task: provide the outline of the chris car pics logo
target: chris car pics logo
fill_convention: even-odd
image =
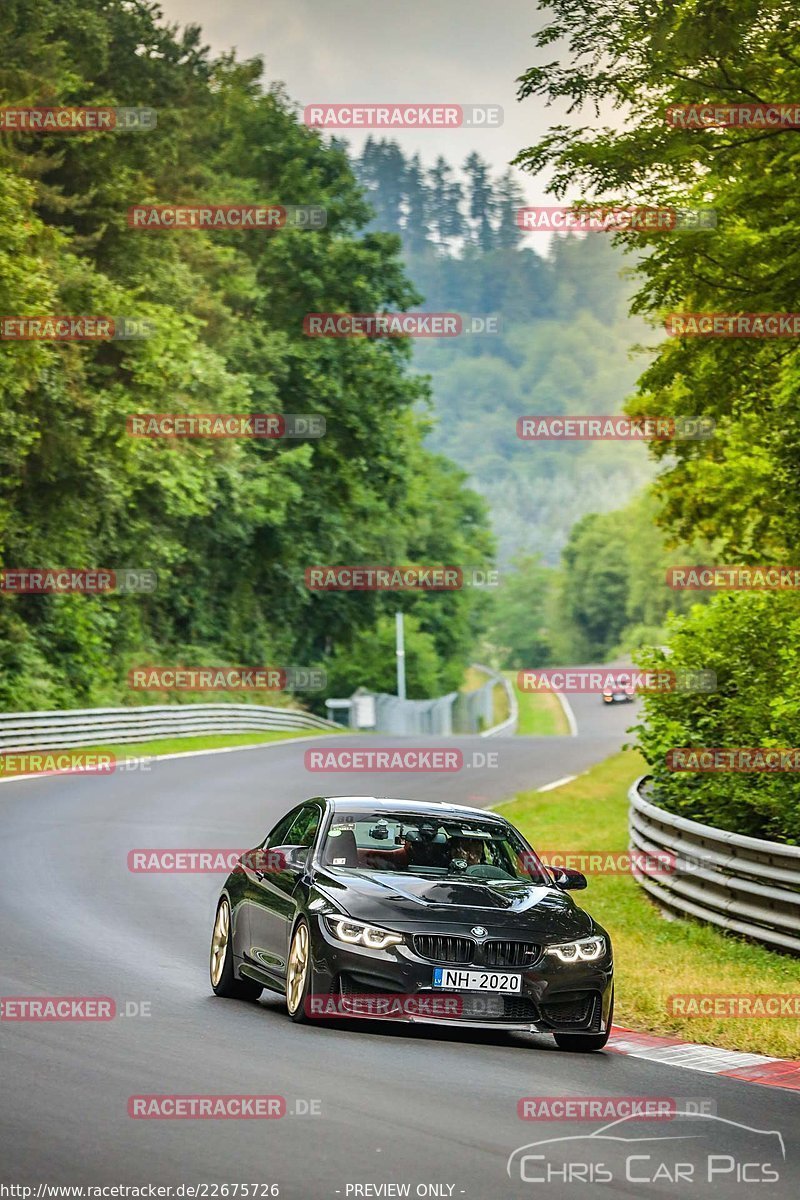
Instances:
[[[786,1156],[784,1138],[779,1130],[754,1128],[702,1110],[700,1105],[686,1105],[684,1109],[670,1114],[667,1128],[657,1115],[651,1120],[634,1112],[602,1126],[588,1134],[580,1133],[537,1140],[515,1149],[506,1161],[508,1178],[532,1185],[597,1184],[619,1183],[627,1190],[657,1184],[681,1188],[686,1194],[700,1196],[740,1196],[748,1200],[754,1185],[778,1183]]]

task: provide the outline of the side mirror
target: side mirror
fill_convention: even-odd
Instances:
[[[557,886],[563,890],[582,890],[588,888],[587,880],[585,875],[579,871],[567,868],[559,869],[554,872],[554,879]]]
[[[306,867],[310,852],[310,847],[293,845],[288,845],[272,848],[268,853],[272,854],[276,861],[282,864],[282,869],[295,873],[301,873]]]

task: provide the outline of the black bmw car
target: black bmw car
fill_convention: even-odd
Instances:
[[[285,815],[259,846],[245,853],[223,887],[216,912],[210,962],[212,989],[221,996],[255,1000],[265,988],[285,995],[289,1014],[297,1022],[332,1016],[386,1016],[403,1020],[552,1033],[562,1050],[600,1050],[608,1040],[613,1012],[613,964],[610,937],[566,892],[587,887],[579,871],[549,871],[517,831],[502,817],[482,810],[445,804],[358,797],[313,798]]]

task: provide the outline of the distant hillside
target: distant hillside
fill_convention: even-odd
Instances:
[[[393,232],[401,237],[411,278],[425,298],[424,309],[500,314],[501,334],[415,342],[414,366],[432,377],[435,422],[429,444],[460,463],[489,504],[503,563],[518,552],[539,552],[547,563],[556,564],[573,524],[586,514],[622,507],[654,473],[644,446],[621,443],[525,443],[516,438],[516,417],[530,413],[601,414],[618,412],[647,360],[628,352],[637,341],[647,341],[649,329],[626,315],[630,286],[620,273],[626,262],[604,234],[562,238],[534,250],[524,245],[513,212],[524,202],[511,172],[494,182],[480,157],[471,154],[460,173],[441,159],[429,171],[405,156],[395,142],[369,140],[353,164],[376,212],[371,228]]]

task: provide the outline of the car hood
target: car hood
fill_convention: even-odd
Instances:
[[[577,907],[571,897],[558,889],[523,882],[467,881],[460,879],[437,879],[377,872],[322,869],[317,875],[315,882],[317,889],[351,917],[404,931],[436,929],[446,931],[483,923],[493,934],[515,931],[522,935],[546,936],[550,940],[568,939],[588,935],[594,928],[589,914]]]

